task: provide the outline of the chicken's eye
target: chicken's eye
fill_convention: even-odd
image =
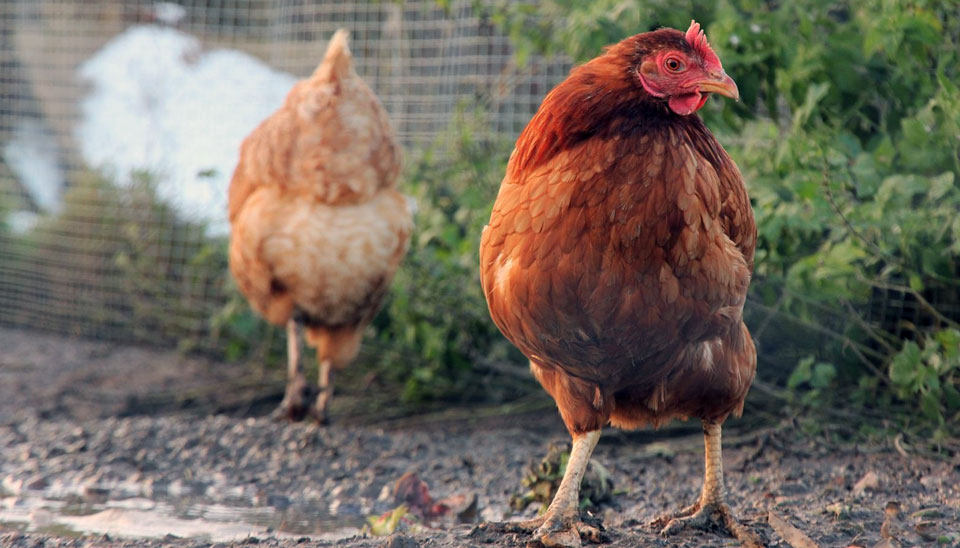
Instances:
[[[685,67],[684,63],[680,60],[674,57],[670,57],[665,60],[664,64],[667,69],[672,72],[681,72]]]

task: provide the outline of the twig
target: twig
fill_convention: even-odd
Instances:
[[[876,280],[869,280],[861,278],[862,281],[878,288],[901,292],[913,296],[921,306],[927,310],[939,320],[949,326],[955,328],[960,328],[960,323],[954,321],[942,314],[917,291],[909,287]]]
[[[824,189],[827,200],[847,228],[856,238],[860,240],[868,246],[874,248],[879,254],[892,262],[899,264],[903,267],[903,261],[892,255],[878,246],[878,245],[861,234],[848,219],[834,199],[832,191],[830,188],[826,165],[826,159],[821,149],[821,157],[823,158],[824,166],[821,170],[822,180],[822,185]]]
[[[773,529],[778,534],[789,544],[794,548],[819,548],[819,546],[811,540],[808,536],[775,513],[772,509],[768,514],[768,522]]]
[[[771,308],[774,310],[767,314],[762,323],[752,332],[755,339],[759,340],[769,325],[776,314],[780,309],[784,302],[787,296],[786,292],[782,291],[775,305]]]
[[[850,315],[858,325],[868,333],[891,354],[896,351],[891,344],[887,342],[886,337],[893,339],[891,334],[878,329],[870,325],[858,314],[856,312],[853,307],[847,299],[843,299],[842,302]]]
[[[893,440],[893,444],[898,453],[905,458],[909,458],[909,453],[905,449],[902,444],[903,438],[903,433],[898,433]]]

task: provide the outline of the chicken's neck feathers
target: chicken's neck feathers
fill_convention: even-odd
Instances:
[[[566,80],[551,91],[532,120],[521,134],[508,166],[508,174],[516,183],[522,183],[522,174],[531,172],[563,151],[582,145],[585,141],[618,139],[628,143],[632,141],[674,139],[680,136],[690,141],[700,154],[717,165],[724,160],[725,153],[698,115],[681,116],[671,112],[661,100],[652,97],[641,87],[630,81],[630,77],[603,63],[601,57],[574,70]]]

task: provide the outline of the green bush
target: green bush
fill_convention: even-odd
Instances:
[[[490,319],[479,281],[479,240],[505,169],[510,143],[496,140],[485,128],[482,112],[461,110],[449,131],[438,139],[436,144],[408,161],[403,187],[416,203],[415,227],[408,254],[396,277],[388,302],[374,323],[375,337],[368,346],[376,353],[376,367],[384,377],[403,386],[403,396],[405,400],[445,399],[499,401],[513,397],[533,387],[520,355],[499,333]]]

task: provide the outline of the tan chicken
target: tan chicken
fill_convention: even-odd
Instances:
[[[275,415],[301,420],[308,415],[324,424],[333,389],[332,372],[346,367],[357,355],[364,329],[375,315],[408,246],[413,221],[406,200],[395,188],[400,168],[400,151],[387,115],[377,97],[353,69],[347,31],[339,30],[331,39],[326,54],[313,75],[293,86],[282,107],[258,126],[243,142],[239,161],[229,188],[230,270],[252,307],[271,323],[286,326],[288,341],[288,382],[284,398]],[[307,402],[311,393],[299,361],[298,324],[304,326],[307,342],[316,348],[319,370],[319,392],[312,405]]]
[[[661,424],[675,418],[699,418],[703,425],[706,449],[704,486],[698,502],[660,521],[666,534],[688,527],[724,527],[750,547],[759,545],[755,537],[735,519],[725,502],[721,454],[721,424],[731,414],[739,414],[756,369],[756,348],[741,317],[753,266],[757,229],[739,170],[696,113],[712,93],[738,99],[739,92],[696,22],[686,32],[664,29],[628,37],[576,69],[550,93],[519,138],[480,244],[481,280],[492,318],[503,333],[529,358],[533,374],[555,401],[574,443],[562,482],[543,519],[525,524],[539,542],[553,546],[580,546],[579,532],[596,533],[579,522],[577,490],[603,425],[627,428]]]

